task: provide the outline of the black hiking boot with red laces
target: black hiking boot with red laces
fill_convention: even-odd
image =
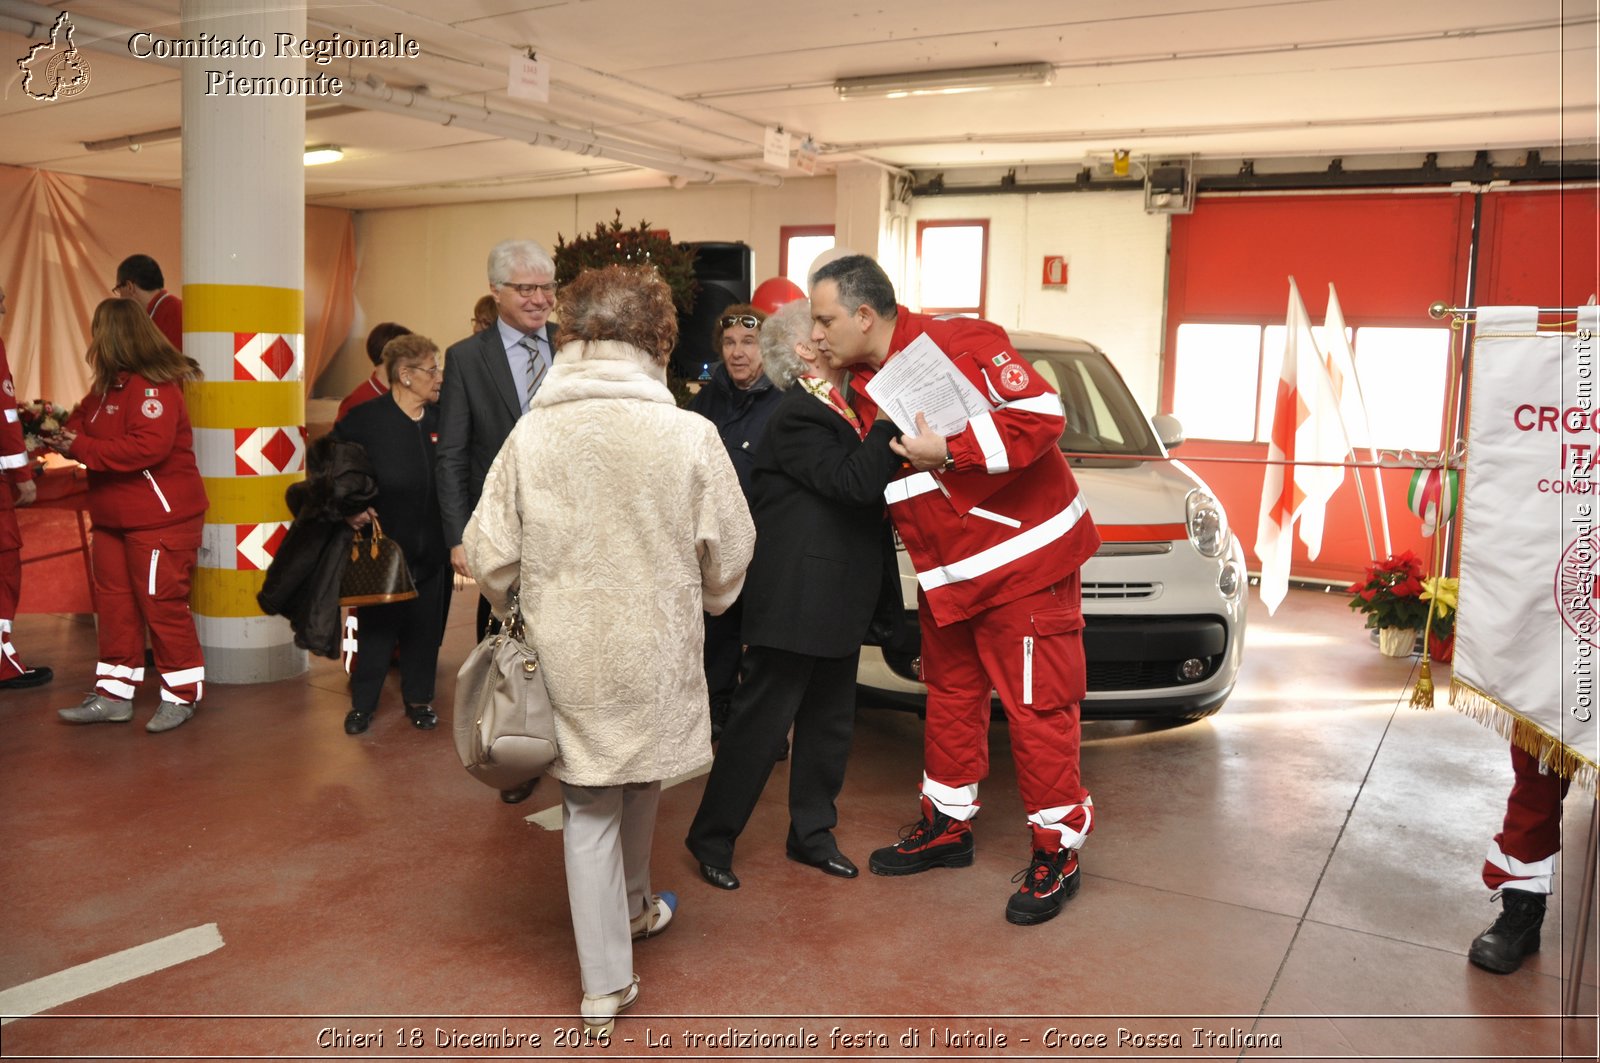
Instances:
[[[869,857],[869,868],[874,874],[888,876],[910,875],[937,867],[968,867],[974,862],[974,842],[970,824],[966,821],[955,819],[937,810],[925,795],[921,798],[922,820],[903,830],[901,841],[895,845],[878,849]]]
[[[1019,925],[1033,925],[1052,919],[1065,903],[1075,895],[1080,886],[1079,863],[1075,851],[1064,849],[1049,851],[1035,849],[1029,866],[1012,879],[1021,883],[1019,890],[1009,898],[1006,908],[1006,921]]]

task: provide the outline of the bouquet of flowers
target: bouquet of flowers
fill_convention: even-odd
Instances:
[[[1422,596],[1424,591],[1423,562],[1409,550],[1369,567],[1362,581],[1351,585],[1348,590],[1352,595],[1349,608],[1367,615],[1366,628],[1396,628],[1422,630],[1426,622],[1430,605]]]
[[[40,436],[58,432],[66,422],[72,411],[47,400],[39,399],[18,405],[19,420],[23,431],[25,448],[30,455],[47,449]]]

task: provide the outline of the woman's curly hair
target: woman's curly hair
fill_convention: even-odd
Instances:
[[[561,323],[560,338],[563,343],[575,340],[587,342],[609,340],[627,343],[648,353],[658,363],[667,362],[677,342],[678,324],[670,288],[653,267],[612,265],[583,271],[575,280],[560,287],[557,298],[557,309]]]

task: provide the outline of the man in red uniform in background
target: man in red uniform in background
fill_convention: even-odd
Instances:
[[[978,809],[978,784],[987,774],[991,687],[998,692],[1008,717],[1019,784],[1032,836],[1032,858],[1006,908],[1007,921],[1027,926],[1052,918],[1080,886],[1077,852],[1093,828],[1092,803],[1079,775],[1079,703],[1085,692],[1079,569],[1101,541],[1057,442],[1065,424],[1060,398],[1013,348],[1003,328],[974,318],[940,320],[897,306],[891,282],[874,260],[857,254],[828,263],[812,276],[813,337],[832,365],[852,368],[858,407],[869,424],[879,411],[861,389],[879,369],[925,332],[992,406],[948,439],[932,432],[920,412],[912,433],[892,445],[912,466],[885,491],[891,517],[917,571],[927,705],[921,821],[898,844],[874,851],[868,865],[879,875],[907,875],[938,867],[969,867],[975,851],[970,821]]]
[[[21,578],[21,537],[13,507],[32,504],[36,496],[33,471],[25,449],[13,381],[4,344],[0,341],[0,481],[0,562],[0,692],[43,685],[53,678],[52,670],[46,667],[24,668],[10,638],[20,598]],[[5,289],[0,288],[0,321],[6,313]],[[12,487],[18,492],[14,503]]]
[[[135,254],[124,259],[118,266],[113,294],[133,301],[144,308],[158,329],[176,349],[183,351],[183,327],[182,300],[165,289],[163,273],[158,263],[149,255]]]
[[[393,322],[381,322],[370,331],[365,344],[367,355],[375,368],[370,376],[347,395],[338,408],[334,423],[342,421],[352,409],[370,400],[388,394],[389,388],[386,372],[383,367],[383,348],[391,340],[400,336],[412,334],[410,329]]]

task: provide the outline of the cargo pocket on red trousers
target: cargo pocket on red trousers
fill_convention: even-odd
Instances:
[[[1037,610],[1030,615],[1032,634],[1023,637],[1021,700],[1023,705],[1056,708],[1081,701],[1086,691],[1085,664],[1082,639],[1084,622],[1080,611],[1061,605]]]

